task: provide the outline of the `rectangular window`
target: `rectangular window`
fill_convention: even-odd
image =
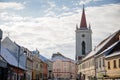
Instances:
[[[98,70],[98,60],[96,60],[96,67]]]
[[[103,68],[105,64],[104,60],[105,60],[103,57]]]
[[[110,69],[110,62],[108,60],[108,69]]]
[[[116,60],[114,60],[113,63],[114,68],[117,68],[116,64]]]
[[[101,69],[101,57],[99,60],[99,66]]]
[[[120,58],[119,60],[119,69],[120,67]]]
[[[36,68],[38,68],[38,64],[36,64]]]

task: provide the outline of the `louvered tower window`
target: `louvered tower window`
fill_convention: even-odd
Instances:
[[[83,40],[82,45],[82,55],[85,55],[85,42]]]

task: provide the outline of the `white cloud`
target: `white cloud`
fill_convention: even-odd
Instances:
[[[103,1],[101,0],[80,0],[79,5],[87,4],[93,1]]]
[[[81,0],[79,4],[80,5],[86,4],[92,1],[93,0]]]
[[[64,6],[63,5],[62,10],[68,10],[70,9],[66,6]]]
[[[9,8],[17,10],[24,9],[25,7],[23,4],[14,2],[0,2],[0,9],[11,9]]]
[[[48,1],[49,6],[53,8],[54,7],[56,7],[56,4],[52,2],[50,2]]]
[[[57,52],[61,52],[66,56],[73,58],[74,58],[75,54],[75,33],[76,23],[80,24],[81,16],[81,11],[83,11],[79,9],[75,11],[78,13],[63,13],[68,16],[63,16],[63,14],[60,15],[60,17],[40,17],[36,18],[30,17],[22,17],[22,16],[10,13],[9,14],[6,12],[0,13],[0,18],[2,21],[6,21],[4,23],[0,24],[0,28],[4,31],[4,35],[7,35],[6,32],[10,32],[10,38],[15,41],[21,45],[26,47],[30,49],[31,50],[38,48],[40,50],[41,54],[49,58],[51,57],[52,53]],[[86,11],[87,22],[89,23],[90,21],[93,33],[93,47],[97,45],[97,44],[111,33],[119,29],[120,23],[119,24],[120,18],[117,17],[120,16],[119,12],[120,10],[119,8],[120,6],[119,4],[109,4],[111,5],[106,5],[98,7],[88,7],[85,9]]]

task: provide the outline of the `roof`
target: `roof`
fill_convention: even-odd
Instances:
[[[92,51],[81,60],[85,60],[91,57],[97,53],[94,51]]]
[[[31,52],[35,55],[39,55],[38,56],[43,62],[47,63],[47,61],[48,59],[40,54],[38,50],[37,49]]]
[[[48,59],[40,54],[39,53],[39,57],[42,61],[47,63],[47,61]]]
[[[115,51],[117,52],[114,52],[111,54],[105,57],[105,58],[109,58],[114,56],[118,56],[119,55],[120,57],[120,51]]]
[[[57,52],[58,53],[54,53],[51,60],[54,61],[58,60],[59,59],[63,61],[70,61],[75,63],[75,61],[62,55],[61,53]]]
[[[117,45],[120,41],[118,41],[116,42],[109,47],[99,54],[95,56],[98,56],[102,54],[108,55],[109,52]]]
[[[120,51],[120,40],[114,43],[114,44],[109,47],[104,51],[104,54],[107,56],[107,55],[112,54],[112,52]],[[115,50],[116,48],[117,50]],[[117,48],[118,48],[118,49]],[[118,50],[119,49],[119,50]]]
[[[4,44],[7,42],[8,43],[11,45],[16,46],[16,44],[14,44],[14,43],[9,37],[5,37],[2,41],[2,44]],[[5,45],[3,45],[3,46],[4,46]]]
[[[18,67],[18,62],[14,56],[5,48],[2,46],[1,47],[1,54],[0,54],[7,62],[9,64],[13,66]],[[19,63],[19,68],[23,69],[23,70],[27,69]]]
[[[107,45],[112,38],[115,37],[116,34],[120,32],[120,30],[118,30],[118,31],[109,36],[105,39],[93,50],[81,60],[85,60],[93,56],[99,52],[103,47]],[[109,47],[108,45],[107,49]],[[105,50],[104,48],[103,52]],[[110,46],[111,46],[111,45],[110,44]]]

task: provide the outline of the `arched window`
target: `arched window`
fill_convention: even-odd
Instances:
[[[82,45],[82,55],[85,55],[85,42],[83,40]]]

